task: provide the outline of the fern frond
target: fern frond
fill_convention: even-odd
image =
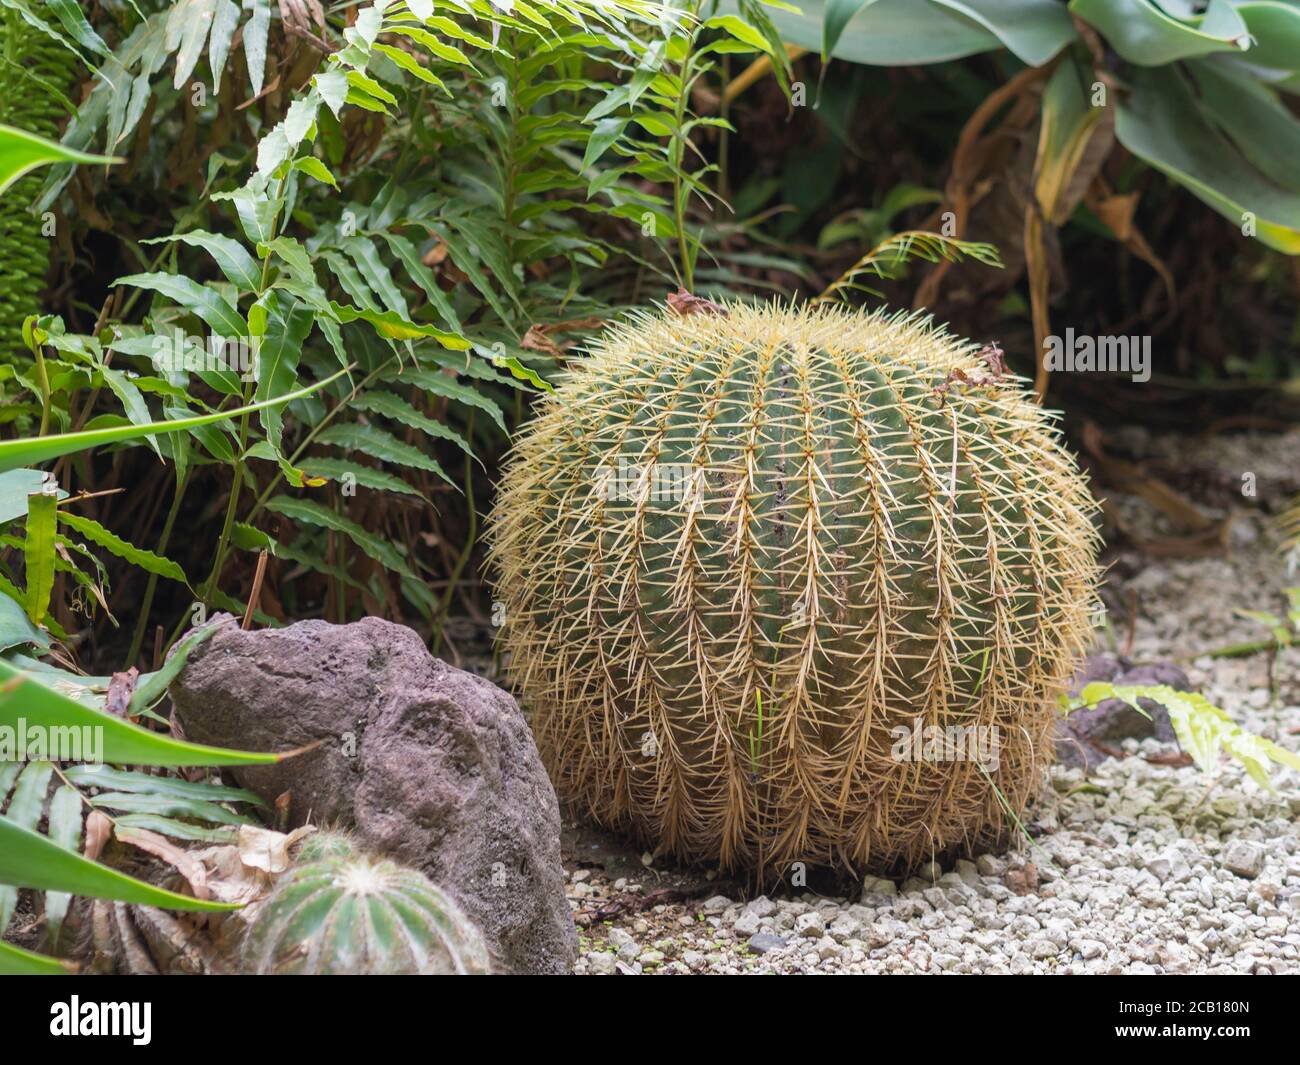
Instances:
[[[929,262],[947,261],[960,262],[968,258],[1000,269],[1003,265],[996,247],[987,243],[967,241],[923,230],[910,230],[892,235],[874,247],[821,293],[813,302],[817,303],[843,298],[849,291],[856,290],[879,296],[875,290],[858,283],[867,273],[883,279],[895,276],[894,271],[910,259],[919,259]]]

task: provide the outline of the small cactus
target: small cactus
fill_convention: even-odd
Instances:
[[[999,350],[955,338],[921,316],[697,302],[676,313],[639,316],[608,334],[556,389],[515,445],[490,526],[508,671],[531,715],[539,749],[560,795],[580,812],[676,856],[783,874],[796,862],[887,872],[1002,836],[1038,789],[1051,756],[1056,696],[1088,639],[1097,578],[1094,501],[1051,421],[1003,367]],[[952,758],[949,739],[992,748]]]
[[[479,932],[451,899],[418,871],[359,854],[344,837],[331,832],[312,836],[299,850],[297,864],[282,877],[247,933],[242,952],[243,972],[261,975],[441,975],[488,974],[490,966],[487,949]]]

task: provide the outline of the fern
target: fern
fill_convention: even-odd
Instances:
[[[817,297],[813,303],[845,298],[849,291],[858,290],[874,295],[880,294],[859,281],[868,274],[884,279],[896,276],[901,266],[913,257],[930,262],[946,261],[959,262],[967,258],[1000,268],[1002,264],[996,248],[991,244],[966,241],[922,230],[908,230],[887,237],[856,262]]]

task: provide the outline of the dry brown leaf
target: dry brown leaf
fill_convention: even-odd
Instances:
[[[94,810],[88,815],[84,829],[83,856],[92,861],[97,861],[113,832],[113,822],[105,813],[99,810]]]
[[[133,666],[125,672],[112,674],[108,689],[105,708],[110,713],[119,717],[126,717],[131,699],[138,681],[139,673],[138,669]]]
[[[553,357],[563,357],[564,350],[547,336],[546,327],[533,324],[529,327],[521,341],[522,349],[537,351]]]
[[[115,833],[118,840],[136,847],[159,858],[175,868],[189,884],[196,898],[206,900],[210,898],[207,882],[207,873],[202,863],[197,860],[193,852],[180,848],[161,835],[142,828],[124,828],[119,826]]]
[[[255,826],[241,825],[238,832],[237,849],[243,865],[276,875],[286,870],[290,866],[289,850],[297,841],[317,831],[314,826],[306,825],[285,834]]]
[[[669,293],[667,297],[668,307],[676,313],[683,316],[701,314],[727,317],[728,313],[725,308],[711,300],[691,294],[682,287],[675,293]]]

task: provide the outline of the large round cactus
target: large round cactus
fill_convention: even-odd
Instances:
[[[780,873],[794,861],[867,869],[894,869],[1001,835],[1035,790],[1050,759],[1054,699],[1087,637],[1097,575],[1091,496],[1046,415],[1002,369],[998,353],[952,337],[923,317],[839,310],[703,305],[704,314],[641,316],[609,333],[557,388],[519,440],[504,476],[491,527],[508,669],[531,713],[543,757],[561,796],[582,813],[680,857]]]
[[[486,974],[489,970],[488,954],[481,935],[455,903],[418,871],[358,854],[345,837],[329,833],[310,838],[300,851],[297,863],[281,878],[248,931],[241,954],[244,972],[279,975]]]

